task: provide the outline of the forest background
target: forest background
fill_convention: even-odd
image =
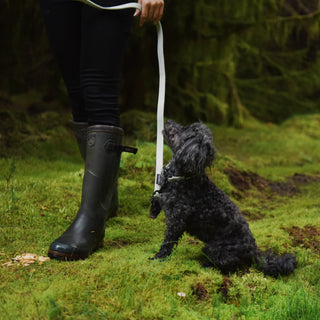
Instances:
[[[319,17],[320,17],[319,0],[219,0],[179,1],[167,0],[163,21],[167,77],[166,116],[182,122],[189,122],[200,120],[207,122],[241,127],[245,119],[252,116],[261,121],[278,123],[295,114],[320,112],[320,90],[319,54],[320,46]],[[1,0],[0,23],[0,108],[3,119],[8,118],[8,110],[18,109],[32,115],[48,110],[69,112],[68,102],[65,89],[46,37],[37,1]],[[130,131],[134,130],[135,118],[140,126],[143,118],[147,124],[155,117],[155,109],[157,98],[158,75],[156,55],[156,32],[152,25],[141,28],[134,22],[125,64],[121,98],[121,105],[124,128]],[[7,123],[0,130],[3,135],[10,130]],[[143,116],[138,110],[146,112]]]
[[[69,122],[71,115],[66,91],[48,42],[36,0],[0,0],[0,309],[1,319],[90,319],[153,320],[157,319],[218,320],[320,320],[320,225],[319,204],[320,182],[320,71],[319,67],[320,33],[320,0],[166,0],[163,24],[167,79],[165,116],[184,123],[201,120],[207,124],[213,134],[218,156],[207,174],[238,206],[248,221],[259,246],[263,250],[270,248],[277,253],[292,252],[297,256],[298,266],[293,274],[275,280],[254,269],[225,276],[216,269],[201,268],[202,243],[186,234],[170,259],[162,262],[149,260],[160,248],[166,223],[162,213],[156,221],[148,218],[153,185],[155,162],[156,109],[158,82],[155,27],[151,24],[142,28],[134,21],[125,63],[121,94],[121,121],[126,133],[124,144],[139,147],[137,155],[123,153],[119,173],[119,215],[108,221],[103,248],[86,260],[67,263],[34,261],[30,264],[22,261],[23,253],[32,253],[33,257],[47,256],[48,245],[70,225],[79,207],[84,168]],[[164,163],[169,161],[172,152],[164,145]]]

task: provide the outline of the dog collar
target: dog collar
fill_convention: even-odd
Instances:
[[[184,176],[171,176],[167,178],[168,182],[172,182],[176,181],[185,180],[191,179],[193,176],[188,177]]]

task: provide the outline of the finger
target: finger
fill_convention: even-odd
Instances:
[[[163,15],[164,7],[163,5],[160,5],[154,13],[153,19],[154,23],[156,23],[160,21]]]
[[[138,9],[136,9],[134,15],[134,17],[136,17],[140,15],[141,13],[142,12]]]
[[[158,19],[159,13],[159,7],[158,6],[151,8],[154,10],[150,11],[150,17],[149,21],[153,21],[154,22]]]
[[[147,21],[148,21],[149,12],[150,8],[149,4],[143,3],[142,6],[140,21],[140,26],[141,26]]]
[[[142,8],[140,18],[140,26],[141,26],[146,22],[152,22],[156,23],[161,20],[163,14],[164,8],[164,2],[160,0],[160,1],[141,0],[138,2],[142,4]]]
[[[134,15],[134,17],[137,17],[141,15],[141,9],[136,9]],[[142,0],[140,0],[137,2],[141,5]]]
[[[152,14],[152,17],[150,14],[150,21],[153,21],[155,23],[159,22],[161,19],[163,14],[164,4],[163,2],[159,2],[158,4],[154,6]]]
[[[160,16],[158,21],[160,21],[162,18],[164,11],[164,4],[162,1],[162,4],[160,8],[160,15],[159,13]]]
[[[149,22],[153,22],[155,19],[156,13],[157,15],[156,11],[157,13],[157,8],[156,8],[152,6],[149,9],[147,20]]]

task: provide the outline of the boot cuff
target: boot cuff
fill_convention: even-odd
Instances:
[[[115,134],[122,136],[123,136],[124,132],[122,128],[113,126],[105,125],[93,125],[88,127],[88,133],[97,132],[107,132]]]

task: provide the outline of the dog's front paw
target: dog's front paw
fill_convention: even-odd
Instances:
[[[161,210],[160,199],[158,196],[153,196],[151,199],[151,205],[149,217],[153,219],[156,219],[159,214]]]
[[[148,258],[149,261],[152,261],[157,259],[155,256],[153,257]]]
[[[163,260],[169,256],[169,254],[165,253],[164,253],[160,251],[159,253],[158,251],[158,253],[154,255],[154,257],[148,259],[151,260]]]
[[[152,208],[151,208],[149,216],[149,218],[154,219],[156,219],[159,214],[159,212],[157,211],[153,211]]]
[[[157,260],[161,260],[159,261],[164,260],[165,257],[161,257],[156,254],[154,257],[150,257],[149,260],[150,261]]]

